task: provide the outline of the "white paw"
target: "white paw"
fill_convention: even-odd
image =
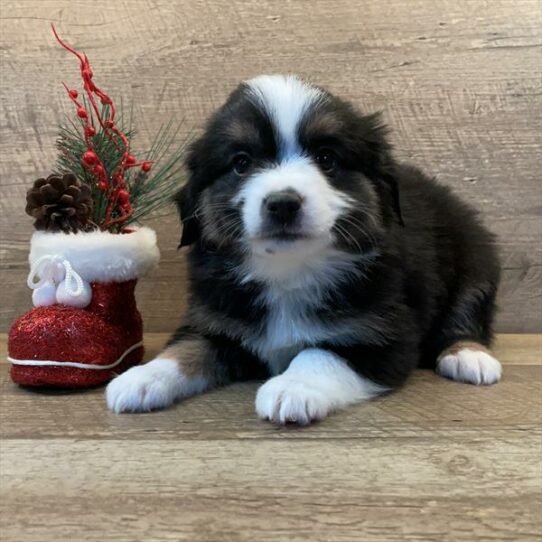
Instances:
[[[120,375],[110,382],[106,389],[106,399],[109,409],[116,413],[127,412],[144,412],[167,407],[171,405],[180,397],[183,384],[183,380],[176,362],[168,359],[156,359],[146,364],[134,367]]]
[[[263,419],[268,419],[278,424],[295,423],[302,425],[307,425],[313,421],[325,418],[331,409],[331,401],[320,391],[311,385],[284,375],[280,375],[271,379],[259,388],[256,398],[256,413]]]
[[[477,385],[488,385],[496,383],[501,379],[502,369],[500,362],[496,359],[486,352],[468,349],[463,349],[454,354],[449,354],[440,359],[436,369],[437,373],[444,377],[457,381],[469,383]]]

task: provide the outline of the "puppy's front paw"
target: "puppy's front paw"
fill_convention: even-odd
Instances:
[[[458,352],[445,355],[439,359],[436,370],[440,375],[453,380],[478,385],[488,385],[496,383],[501,379],[502,369],[500,362],[488,353],[484,351],[465,348],[458,351]]]
[[[176,362],[168,359],[156,359],[144,365],[133,367],[110,382],[106,389],[106,399],[109,409],[116,413],[127,412],[144,412],[167,407],[171,405],[179,398],[183,380]]]
[[[331,402],[324,394],[309,383],[305,383],[285,375],[280,375],[271,379],[259,388],[256,398],[256,411],[259,417],[281,424],[294,423],[301,425],[306,425],[314,421],[324,419],[331,409]]]

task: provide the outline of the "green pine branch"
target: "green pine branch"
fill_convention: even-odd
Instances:
[[[140,161],[147,160],[153,161],[151,172],[145,173],[139,168],[131,168],[126,171],[125,178],[134,212],[130,218],[122,224],[123,228],[132,223],[139,222],[151,215],[163,210],[172,200],[173,196],[182,185],[185,177],[184,160],[190,137],[176,145],[183,122],[176,126],[171,121],[160,128],[149,150],[145,153],[131,151]],[[91,186],[94,201],[93,222],[98,225],[104,222],[108,200],[107,195],[97,187],[96,178],[83,164],[81,158],[87,147],[84,136],[83,124],[68,117],[60,126],[56,145],[59,152],[56,168],[59,173],[74,173],[81,182]],[[114,169],[120,162],[124,151],[121,143],[117,146],[110,140],[101,127],[97,127],[97,133],[91,138],[94,148],[105,167],[108,178],[111,178]],[[133,127],[133,106],[127,114],[121,103],[116,120],[117,127],[126,134],[131,143],[136,133]],[[102,118],[108,118],[107,106],[103,107]]]

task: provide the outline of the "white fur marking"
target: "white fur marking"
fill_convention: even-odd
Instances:
[[[254,255],[247,263],[246,270],[241,270],[244,280],[262,280],[267,284],[259,300],[268,309],[265,327],[256,335],[244,338],[244,344],[268,364],[272,374],[277,374],[283,371],[292,358],[306,347],[325,341],[345,344],[363,336],[365,327],[357,320],[353,326],[344,321],[338,322],[329,321],[324,323],[311,317],[311,310],[320,304],[328,289],[339,284],[350,276],[363,274],[358,264],[373,257],[375,253],[364,255],[351,255],[329,248],[309,258],[301,245],[298,251],[291,254],[282,253],[269,258]]]
[[[315,87],[293,75],[263,75],[246,82],[256,100],[265,108],[282,138],[281,152],[284,158],[299,152],[299,146],[297,140],[297,128],[304,114],[310,105],[324,98],[324,93]]]
[[[144,412],[168,407],[179,399],[200,393],[208,387],[208,381],[202,377],[193,378],[189,379],[183,376],[179,369],[178,363],[174,360],[158,358],[144,365],[133,367],[110,382],[106,390],[106,399],[109,409],[116,413],[127,412]]]
[[[282,374],[272,378],[259,388],[256,399],[256,412],[261,418],[282,424],[293,422],[303,425],[322,419],[332,411],[354,403],[369,399],[387,390],[386,389],[363,377],[352,370],[342,358],[328,351],[312,348],[301,351],[293,360],[288,369]]]
[[[500,362],[489,354],[483,351],[479,351],[470,349],[463,349],[454,354],[449,354],[440,359],[437,365],[436,372],[442,376],[456,381],[479,385],[488,385],[496,383],[501,379],[502,369]]]

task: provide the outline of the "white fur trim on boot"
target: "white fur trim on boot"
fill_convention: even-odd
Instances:
[[[29,260],[31,267],[41,258],[45,256],[56,256],[69,262],[74,270],[85,282],[121,282],[137,278],[144,275],[156,266],[160,256],[156,241],[156,233],[148,227],[132,228],[132,233],[118,234],[101,231],[82,232],[72,233],[36,231],[32,236]]]

